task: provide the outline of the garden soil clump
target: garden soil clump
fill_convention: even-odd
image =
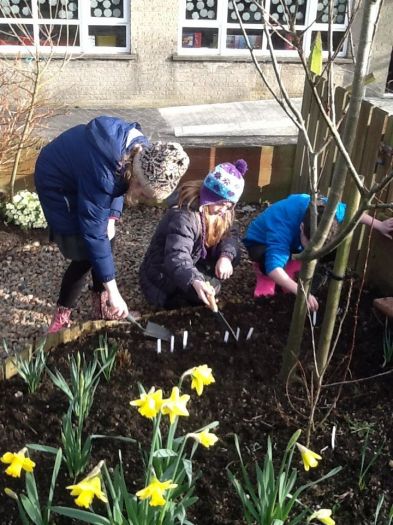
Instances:
[[[306,394],[302,385],[294,386],[289,403],[278,380],[281,358],[287,337],[294,297],[284,294],[256,301],[250,300],[224,304],[223,311],[229,322],[240,329],[240,343],[223,342],[223,331],[210,311],[204,308],[178,310],[156,315],[154,321],[166,326],[175,332],[175,351],[171,353],[165,342],[159,355],[156,351],[156,341],[147,339],[127,323],[106,330],[110,344],[118,345],[117,365],[109,384],[101,378],[86,429],[87,434],[119,435],[131,437],[148,447],[152,424],[128,404],[139,396],[138,386],[162,388],[167,397],[183,372],[194,366],[206,364],[213,369],[215,383],[206,387],[200,398],[190,389],[189,379],[184,380],[182,392],[191,394],[189,417],[180,419],[179,432],[193,431],[217,419],[219,442],[209,449],[198,449],[193,467],[202,471],[196,490],[199,500],[190,510],[188,519],[197,525],[238,525],[243,524],[241,506],[227,477],[226,467],[237,473],[240,465],[235,451],[233,433],[238,434],[245,463],[252,466],[253,460],[263,461],[268,436],[272,436],[274,457],[279,461],[289,438],[298,428],[305,429],[307,412]],[[392,450],[393,424],[392,375],[367,381],[352,383],[343,387],[341,397],[329,419],[312,433],[311,448],[323,456],[318,468],[305,474],[296,451],[293,465],[299,468],[301,482],[317,479],[338,465],[344,467],[340,473],[308,492],[302,501],[313,509],[333,507],[336,524],[352,523],[370,525],[379,497],[385,495],[384,513],[393,493]],[[0,384],[0,452],[17,451],[29,442],[59,447],[61,418],[67,409],[67,401],[46,376],[37,393],[30,395],[19,377]],[[383,327],[371,313],[372,295],[364,292],[361,299],[351,372],[351,380],[381,373]],[[104,458],[110,468],[115,466],[121,448],[130,493],[143,487],[143,473],[138,446],[108,439],[94,440],[92,466]],[[98,344],[98,333],[55,349],[49,356],[48,366],[52,371],[57,368],[67,375],[69,353],[81,352],[90,358]],[[355,311],[352,306],[344,325],[337,352],[326,380],[329,384],[340,380],[352,343]],[[5,485],[20,493],[24,480],[14,480],[1,474],[0,516],[2,524],[19,524],[15,502],[3,495]],[[364,428],[369,428],[369,448],[366,452],[366,460],[382,445],[382,450],[368,474],[365,489],[359,490],[360,453],[365,436]],[[32,456],[37,464],[35,471],[41,491],[45,494],[49,485],[53,458],[34,452]],[[55,492],[55,503],[72,507],[73,500],[64,488],[72,482],[63,468]],[[323,416],[337,391],[335,386],[324,390],[317,420]],[[333,424],[337,428],[335,449],[330,448]],[[186,349],[182,344],[185,329],[189,334]],[[56,517],[56,523],[65,524],[71,521]],[[248,341],[245,337],[252,326],[255,330]],[[311,352],[305,342],[302,357]],[[105,510],[98,502],[94,508],[104,514]],[[305,432],[298,441],[305,444]],[[310,341],[308,326],[305,341]]]

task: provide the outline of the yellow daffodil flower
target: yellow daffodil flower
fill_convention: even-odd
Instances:
[[[147,394],[143,393],[139,399],[130,402],[130,405],[139,407],[138,412],[143,416],[150,419],[154,418],[159,412],[161,408],[162,404],[162,389],[155,391],[155,387],[152,387]]]
[[[205,447],[208,448],[215,445],[215,444],[218,440],[218,437],[213,433],[208,432],[207,430],[203,430],[202,432],[198,433],[193,433],[189,435],[194,438],[196,441]]]
[[[101,489],[101,481],[99,476],[94,476],[85,478],[77,484],[66,487],[69,490],[71,490],[71,496],[78,496],[75,501],[75,504],[80,507],[89,508],[95,496],[96,497],[105,503],[107,503],[107,498],[105,494]]]
[[[199,397],[202,393],[205,385],[209,385],[215,382],[215,380],[212,374],[212,369],[205,364],[194,368],[190,370],[190,374],[192,378],[191,388],[196,390]]]
[[[302,460],[303,460],[304,468],[307,471],[311,468],[317,467],[318,463],[317,459],[318,460],[320,460],[323,458],[321,456],[302,445],[298,443],[296,443],[296,445],[301,454]]]
[[[0,461],[6,464],[10,465],[5,471],[6,474],[13,477],[19,478],[23,469],[27,472],[32,472],[36,464],[30,458],[26,457],[27,448],[23,448],[23,449],[16,453],[6,452],[0,459]]]
[[[188,416],[189,414],[186,405],[190,398],[188,394],[180,395],[179,388],[173,386],[171,396],[168,398],[163,400],[162,404],[161,411],[163,415],[169,415],[171,425],[175,422],[176,416]]]
[[[320,509],[312,514],[308,519],[308,523],[309,522],[315,519],[316,519],[325,525],[335,525],[335,520],[331,517],[332,513],[332,509]]]
[[[135,495],[142,500],[150,498],[149,505],[153,507],[158,506],[163,506],[166,502],[163,496],[166,491],[177,487],[177,484],[172,483],[172,480],[161,482],[156,478],[154,477],[148,486],[143,489],[139,490]]]

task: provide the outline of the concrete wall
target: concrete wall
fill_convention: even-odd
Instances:
[[[271,98],[248,56],[241,59],[210,57],[176,57],[177,47],[180,0],[138,0],[131,3],[131,14],[132,54],[116,58],[100,56],[95,58],[87,56],[72,59],[61,71],[56,72],[53,91],[57,100],[67,102],[69,106],[114,108],[119,107],[161,107],[165,106],[225,102]],[[281,59],[279,66],[290,96],[301,96],[304,78],[301,65],[293,59]],[[347,84],[352,65],[348,62],[337,66],[335,70],[337,82]],[[268,79],[273,79],[271,64],[267,61],[261,65]]]
[[[393,3],[391,0],[387,0],[383,4],[375,38],[372,55],[370,61],[369,71],[374,73],[376,80],[367,90],[367,96],[380,96],[384,95],[391,55],[393,47],[392,17],[393,11]]]

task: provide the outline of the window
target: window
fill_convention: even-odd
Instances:
[[[238,22],[233,0],[181,0],[181,19],[178,50],[179,54],[186,55],[235,55],[249,53],[242,31]],[[289,36],[284,32],[289,17],[293,17],[298,34],[302,36],[303,49],[308,52],[316,32],[320,30],[325,51],[327,52],[329,24],[329,0],[263,0],[264,12],[269,13],[271,24],[277,23],[284,28],[281,32],[287,41],[283,40],[274,30],[271,35],[274,48],[280,56],[292,56],[298,54],[289,41]],[[251,0],[238,0],[236,4],[251,45],[260,55],[269,54],[263,21],[264,14],[260,6],[262,1],[255,2]],[[345,56],[346,52],[345,33],[348,21],[349,0],[333,0],[333,18],[332,23],[333,39],[333,50],[337,48],[339,56]]]
[[[39,46],[42,52],[48,51],[54,47],[60,51],[64,51],[72,46],[75,51],[85,53],[113,53],[130,51],[130,27],[129,0],[0,0],[0,52],[13,52],[23,49],[27,46]]]

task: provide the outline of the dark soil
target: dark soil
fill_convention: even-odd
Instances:
[[[117,367],[109,384],[102,380],[98,388],[86,433],[131,436],[147,446],[151,430],[151,423],[139,415],[135,408],[129,406],[129,401],[138,397],[138,381],[147,388],[162,387],[166,396],[186,369],[204,363],[212,368],[216,382],[205,389],[201,398],[192,391],[189,407],[190,418],[181,418],[179,432],[194,430],[214,420],[220,421],[217,433],[220,439],[214,448],[198,450],[195,466],[203,472],[197,483],[198,502],[191,509],[189,519],[197,525],[238,525],[243,523],[241,507],[226,475],[226,466],[236,471],[238,466],[232,433],[238,434],[246,463],[263,459],[268,435],[272,437],[275,458],[280,458],[289,438],[296,429],[306,429],[308,408],[304,389],[300,385],[292,388],[290,405],[278,380],[278,373],[289,327],[293,297],[279,294],[275,298],[226,305],[223,310],[230,323],[241,329],[240,344],[223,343],[223,330],[211,313],[204,308],[170,312],[158,315],[155,320],[171,328],[176,334],[176,350],[172,354],[164,344],[162,354],[156,354],[156,342],[145,338],[127,324],[108,331],[108,336],[119,348]],[[392,374],[363,382],[355,382],[344,386],[340,400],[327,421],[312,433],[311,448],[318,452],[325,448],[320,466],[307,474],[303,472],[299,456],[295,455],[294,465],[299,467],[301,481],[316,479],[334,467],[343,466],[342,471],[307,494],[304,501],[313,508],[333,508],[337,524],[371,524],[379,497],[384,493],[385,501],[382,514],[386,517],[388,504],[392,505],[393,481],[391,462],[393,456],[392,389]],[[67,408],[66,398],[46,378],[35,395],[28,394],[26,387],[19,377],[0,384],[0,452],[20,450],[27,442],[59,446],[61,418]],[[383,327],[371,312],[371,294],[364,292],[361,302],[350,377],[351,381],[386,371],[381,369]],[[108,440],[94,442],[92,466],[104,458],[111,467],[116,465],[120,445],[131,491],[141,488],[141,460],[136,446]],[[338,349],[326,381],[330,383],[341,380],[352,342],[354,322],[353,306],[344,325]],[[98,345],[98,334],[56,349],[49,356],[49,367],[67,373],[67,354],[78,351],[90,355]],[[366,454],[366,462],[384,441],[382,450],[366,479],[366,487],[362,492],[357,484],[366,426],[371,429],[369,447]],[[53,459],[33,452],[40,489],[46,494]],[[1,524],[19,524],[15,503],[1,494],[0,499]],[[73,500],[63,488],[70,483],[64,468],[59,476],[55,497],[56,503],[73,507]],[[336,387],[324,389],[317,420],[322,418],[337,392]],[[1,485],[11,487],[19,493],[24,481],[10,479],[1,473]],[[337,427],[336,447],[333,451],[330,446],[333,424]],[[189,330],[189,342],[186,349],[182,349],[182,332]],[[252,337],[246,342],[245,337],[251,325],[255,329]],[[183,392],[190,393],[190,383],[186,379]],[[311,350],[305,343],[303,358]],[[304,341],[311,340],[307,327]],[[305,444],[305,431],[299,441]]]

